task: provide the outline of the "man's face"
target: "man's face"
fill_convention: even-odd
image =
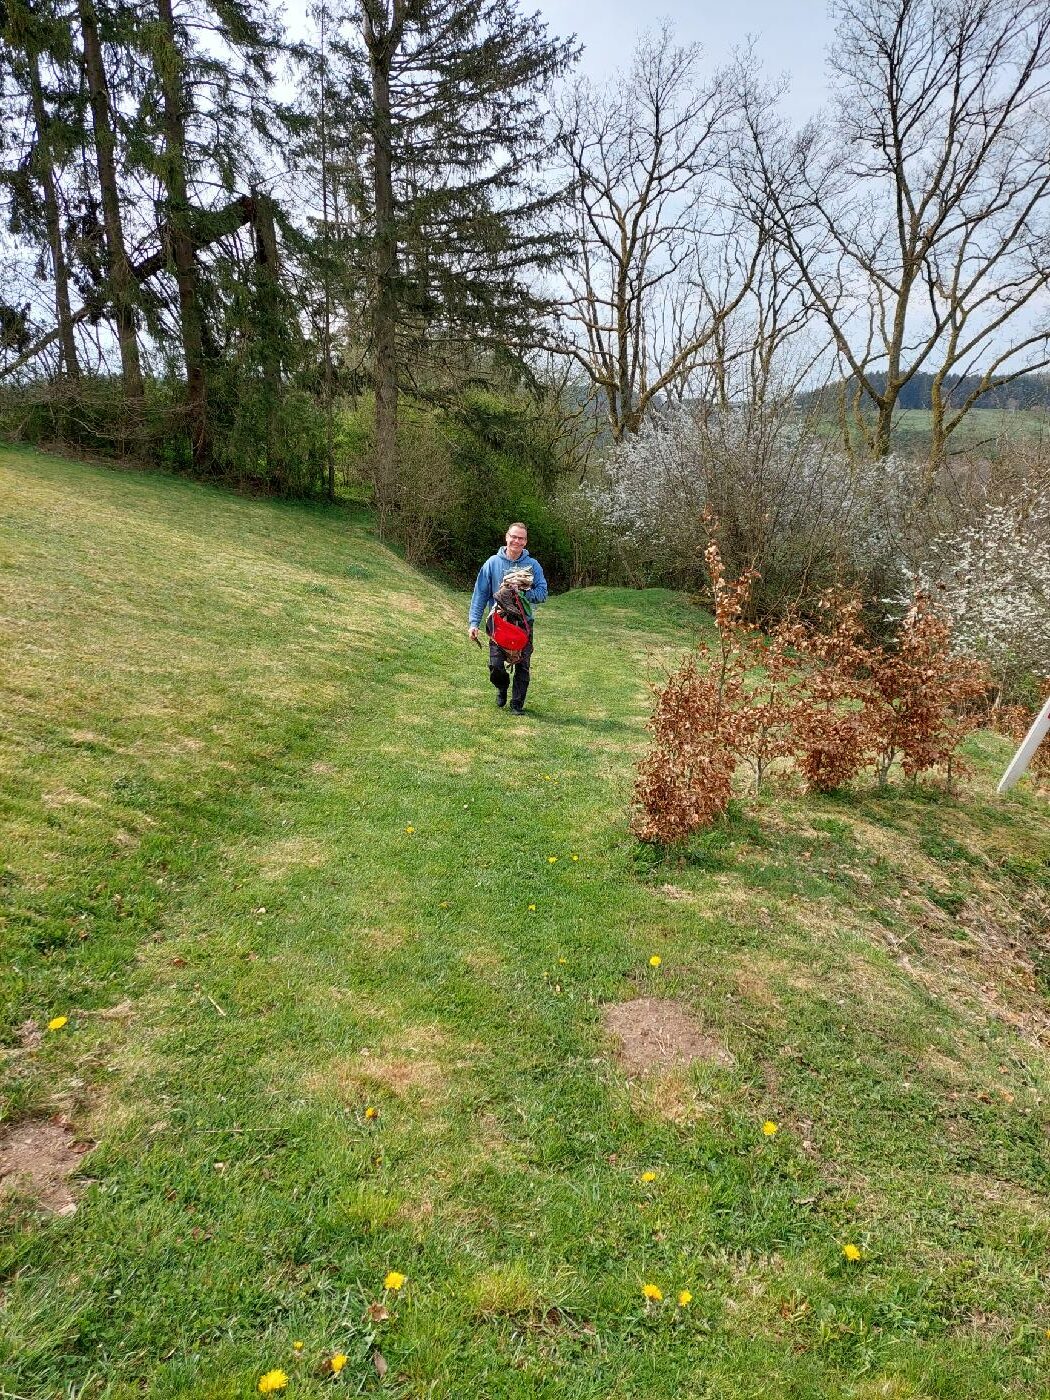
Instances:
[[[521,555],[527,543],[527,531],[512,527],[507,533],[505,538],[508,557],[512,560],[517,560]]]

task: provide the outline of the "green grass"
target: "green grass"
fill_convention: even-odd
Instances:
[[[493,707],[480,654],[465,639],[465,600],[412,572],[343,513],[231,498],[200,485],[0,452],[0,854],[4,1118],[64,1115],[94,1148],[82,1159],[78,1213],[59,1219],[15,1198],[1,1237],[0,1396],[249,1398],[265,1370],[287,1370],[290,1396],[631,1398],[1046,1396],[1050,1387],[1047,1178],[1049,814],[1034,792],[993,799],[1007,747],[989,734],[972,741],[975,776],[963,799],[908,785],[809,801],[785,785],[744,806],[673,862],[638,848],[625,831],[632,762],[643,746],[648,684],[705,624],[672,593],[595,589],[556,598],[542,610],[530,716],[516,722]],[[727,1050],[727,1059],[630,1079],[602,1027],[601,1006],[643,995],[677,999]],[[58,1015],[69,1024],[23,1046],[18,1028]],[[317,1370],[336,1351],[349,1357],[338,1381]],[[391,1268],[409,1277],[397,1296],[382,1289]],[[644,1282],[663,1289],[663,1304],[645,1305]]]
[[[988,449],[1002,443],[1028,443],[1045,440],[1048,433],[1048,417],[1041,410],[1004,410],[992,408],[972,408],[964,417],[949,440],[955,450],[980,447]],[[908,442],[922,442],[930,436],[932,415],[930,410],[906,409],[899,412],[894,419],[894,434],[903,446]]]
[[[972,408],[964,417],[949,439],[949,452],[975,451],[995,457],[1012,446],[1044,443],[1050,435],[1050,420],[1042,410],[1007,410],[988,408]],[[906,453],[921,453],[929,450],[932,416],[929,409],[901,409],[894,415],[892,435],[895,450]],[[835,415],[829,415],[822,425],[823,435],[841,438],[841,423]],[[855,432],[858,447],[863,435]]]

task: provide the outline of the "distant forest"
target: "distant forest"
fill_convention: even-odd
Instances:
[[[1008,411],[1050,409],[1050,375],[1032,374],[1019,377],[1007,384],[992,388],[983,393],[975,404],[976,408]],[[931,387],[935,375],[918,371],[899,391],[895,406],[897,411],[909,409],[929,410],[931,406]],[[799,396],[799,402],[808,407],[822,400],[831,405],[837,405],[845,388],[848,401],[852,401],[860,387],[855,379],[837,380],[829,386]],[[958,407],[981,386],[980,375],[949,376],[944,379],[945,400],[950,407]],[[881,396],[886,391],[886,375],[881,371],[867,376]]]

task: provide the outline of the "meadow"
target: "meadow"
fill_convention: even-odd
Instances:
[[[38,1170],[5,1177],[0,1245],[0,1397],[247,1400],[264,1384],[287,1396],[741,1400],[745,1397],[958,1400],[1050,1393],[1048,1130],[1050,1123],[1050,810],[1028,780],[1005,801],[993,795],[1010,746],[986,732],[968,741],[973,773],[956,798],[931,783],[808,799],[787,779],[746,804],[677,858],[637,845],[626,829],[633,764],[644,748],[650,688],[710,624],[686,599],[660,590],[587,589],[555,597],[541,610],[529,712],[518,720],[496,710],[481,655],[465,638],[466,597],[418,573],[374,540],[365,514],[233,496],[201,484],[0,448],[0,1090],[0,1166],[19,1140],[37,1144]]]
[[[1048,415],[1042,410],[1005,410],[990,408],[972,408],[949,439],[949,450],[953,452],[968,451],[981,452],[995,457],[1002,450],[1046,441],[1048,432]],[[927,409],[908,409],[900,411],[894,422],[894,441],[898,450],[907,453],[928,447],[932,414]]]

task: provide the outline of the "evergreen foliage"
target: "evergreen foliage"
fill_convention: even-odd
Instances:
[[[537,16],[524,14],[509,0],[363,0],[332,16],[332,62],[327,77],[323,138],[330,157],[333,203],[344,211],[340,236],[346,256],[367,272],[363,303],[355,298],[340,308],[344,325],[360,317],[371,331],[370,363],[376,403],[375,484],[381,518],[397,496],[397,396],[408,383],[433,389],[479,375],[486,346],[527,343],[546,304],[536,285],[536,272],[552,265],[562,245],[546,225],[546,215],[562,195],[542,175],[551,140],[544,123],[544,89],[573,62],[574,45],[551,38]]]

